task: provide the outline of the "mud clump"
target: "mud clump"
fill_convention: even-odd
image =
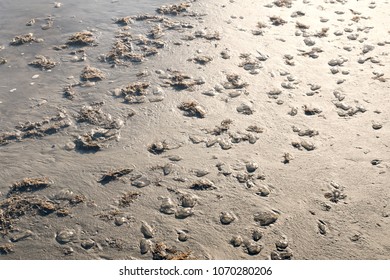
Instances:
[[[14,183],[11,187],[9,192],[8,193],[8,197],[12,195],[18,194],[26,192],[33,192],[41,190],[50,186],[51,183],[47,177],[44,177],[40,178],[26,178],[21,181]]]
[[[254,220],[257,222],[259,222],[260,226],[268,226],[271,224],[275,223],[279,217],[279,214],[276,213],[272,211],[265,211],[257,213],[254,216]]]
[[[10,45],[16,46],[28,43],[35,42],[38,40],[33,36],[33,33],[29,33],[24,35],[15,36],[10,43]]]
[[[80,76],[81,80],[88,81],[99,81],[104,79],[105,77],[104,73],[100,70],[96,68],[89,66],[85,66]]]
[[[81,31],[83,32],[78,32],[73,34],[68,40],[67,43],[68,45],[79,46],[91,45],[95,43],[95,39],[92,32],[86,31]]]
[[[184,115],[191,117],[204,118],[206,114],[206,112],[204,108],[195,101],[192,101],[188,102],[183,102],[177,107],[181,110],[184,111]]]
[[[46,70],[54,68],[56,66],[56,62],[42,55],[37,55],[35,60],[29,63],[31,66],[42,69],[42,70]]]

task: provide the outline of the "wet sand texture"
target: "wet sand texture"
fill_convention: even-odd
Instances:
[[[136,12],[127,4],[120,1],[99,4],[93,9],[85,3],[42,3],[37,0],[35,9],[23,14],[9,0],[0,5],[9,11],[0,21],[3,32],[0,36],[0,259],[347,259],[389,259],[390,241],[389,198],[390,168],[389,87],[390,5],[388,1],[319,0],[265,1],[203,0],[169,4],[161,3],[143,7],[147,13]]]

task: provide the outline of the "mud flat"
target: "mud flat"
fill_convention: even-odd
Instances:
[[[4,32],[0,37],[0,180],[0,259],[297,259],[388,259],[390,244],[389,230],[390,134],[389,86],[390,4],[385,1],[272,1],[197,0],[199,1],[154,4],[136,12],[128,5],[119,1],[98,4],[103,9],[92,9],[81,2],[77,11],[67,3],[43,4],[38,0],[34,12],[14,20],[7,16],[0,20]],[[21,9],[14,8],[9,10],[20,15]],[[10,8],[12,2],[6,1],[1,5]]]

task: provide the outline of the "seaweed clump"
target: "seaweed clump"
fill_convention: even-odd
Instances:
[[[183,102],[177,107],[181,110],[184,111],[186,116],[192,117],[203,118],[205,117],[206,113],[205,109],[195,101],[192,101],[188,102]]]
[[[184,3],[186,2],[178,4],[170,5],[164,5],[160,7],[157,9],[157,13],[161,14],[170,15],[177,15],[181,13],[186,12],[189,7],[191,6],[190,3]]]
[[[100,70],[96,68],[89,66],[85,66],[80,76],[81,79],[87,81],[96,81],[103,80],[105,77],[104,73]]]
[[[33,33],[27,33],[29,34],[15,36],[10,43],[12,45],[16,46],[36,41],[36,39],[33,35]]]
[[[134,82],[136,83],[131,83],[129,84],[125,87],[121,89],[121,93],[125,101],[134,103],[135,102],[139,102],[146,94],[147,96],[147,90],[150,85],[149,83],[145,82]]]
[[[54,68],[56,66],[56,62],[42,55],[37,55],[35,60],[29,63],[29,65],[39,68],[43,69],[41,70],[46,70]]]
[[[168,247],[165,243],[161,242],[155,244],[152,250],[153,260],[189,260],[194,258],[191,258],[191,251],[180,251],[173,247]]]
[[[41,190],[48,187],[50,183],[49,179],[47,177],[43,177],[41,178],[26,178],[21,181],[17,182],[12,185],[8,194],[8,196],[9,196],[26,192],[33,192]]]
[[[78,45],[80,46],[91,45],[95,43],[95,39],[92,32],[87,31],[83,31],[81,32],[77,32],[75,33],[68,39],[67,44],[76,46]]]

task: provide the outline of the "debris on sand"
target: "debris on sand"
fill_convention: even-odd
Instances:
[[[255,222],[259,222],[260,226],[267,226],[276,222],[279,217],[279,214],[278,214],[273,211],[261,211],[263,212],[256,213],[254,216],[254,218]]]
[[[37,40],[33,35],[33,33],[29,33],[24,35],[15,36],[10,43],[10,44],[15,46],[20,45],[27,43],[36,42]]]
[[[204,65],[212,61],[214,59],[210,56],[202,55],[200,56],[196,56],[193,60],[197,63],[203,65]]]
[[[83,32],[78,32],[73,34],[68,40],[67,43],[68,45],[79,46],[91,45],[95,43],[95,39],[92,32],[86,31],[81,31]]]
[[[157,13],[161,14],[170,15],[177,15],[181,13],[188,11],[186,10],[192,5],[189,3],[184,3],[186,2],[178,4],[170,5],[164,5],[160,7],[157,9]]]
[[[321,38],[326,37],[328,36],[327,32],[329,31],[329,28],[323,28],[315,34],[313,35],[316,37]]]
[[[221,120],[221,124],[216,126],[214,129],[210,130],[206,130],[206,132],[212,135],[213,135],[217,136],[222,134],[228,132],[230,125],[234,122],[230,119],[226,119],[222,121]]]
[[[106,142],[112,140],[116,139],[117,141],[119,138],[119,131],[115,130],[110,130],[104,129],[98,128],[100,129],[92,129],[91,132],[85,134],[78,137],[74,142],[76,145],[76,149],[80,151],[89,152],[96,152],[107,146]]]
[[[14,246],[13,244],[3,243],[5,244],[0,244],[0,255],[6,255],[11,253],[14,252]]]
[[[253,57],[251,54],[241,54],[240,57],[242,60],[242,61],[239,65],[239,67],[241,67],[248,71],[249,71],[250,74],[257,74],[261,71],[258,70],[260,69],[264,66],[261,65],[261,63],[258,58]]]
[[[8,196],[9,196],[26,192],[33,192],[41,190],[48,187],[51,183],[47,177],[42,177],[40,178],[26,178],[21,181],[14,183],[11,187],[9,193],[8,191]]]
[[[0,57],[0,65],[6,64],[7,62],[7,61],[4,57]]]
[[[132,24],[133,22],[132,18],[129,16],[125,16],[127,17],[115,18],[114,21],[116,24],[124,26]]]
[[[276,5],[278,7],[284,7],[291,8],[292,6],[292,1],[290,0],[277,0],[273,2],[275,6]]]
[[[29,34],[15,36],[10,43],[11,45],[16,46],[22,45],[28,43],[35,42],[39,42],[40,40],[36,38],[35,38],[33,33],[27,33]]]
[[[153,143],[154,144],[149,145],[148,150],[150,152],[157,155],[162,153],[169,149],[168,145],[165,140],[163,141],[161,143],[161,141]]]
[[[187,116],[191,117],[204,118],[206,114],[206,112],[204,108],[195,101],[190,101],[188,102],[183,102],[177,107],[181,110],[185,112],[183,113]]]
[[[123,121],[119,119],[113,119],[111,115],[107,113],[104,113],[101,108],[104,103],[102,102],[97,102],[99,103],[94,103],[90,105],[82,107],[78,116],[76,117],[78,122],[85,122],[102,127],[106,129],[118,129],[122,127],[123,125]]]
[[[336,183],[332,182],[331,183],[331,190],[332,191],[325,193],[324,197],[328,199],[332,202],[334,203],[338,203],[341,200],[346,199],[347,195],[343,193],[344,189],[344,187]]]
[[[252,34],[255,35],[263,35],[264,33],[264,29],[267,28],[267,24],[266,24],[263,22],[258,22],[256,26],[257,28],[256,30],[252,30]]]
[[[161,242],[159,242],[154,245],[152,249],[153,259],[154,260],[188,260],[195,259],[191,257],[191,251],[180,251],[173,247],[168,247],[165,243]]]
[[[134,169],[124,168],[126,169],[122,169],[114,171],[109,171],[101,177],[102,178],[97,181],[102,184],[106,184],[112,181],[116,180],[121,177],[130,174],[133,170]]]
[[[130,191],[128,192],[127,192],[120,197],[119,203],[119,207],[126,207],[130,206],[130,204],[134,202],[134,200],[138,198],[142,194],[139,192]]]
[[[153,26],[149,33],[149,37],[153,39],[157,39],[162,37],[164,35],[163,30],[160,24],[156,24],[158,25]]]
[[[37,55],[35,60],[29,63],[29,65],[39,68],[43,69],[41,70],[46,70],[54,68],[56,66],[56,62],[42,55]]]
[[[139,103],[143,101],[143,99],[147,94],[147,89],[149,88],[150,84],[146,82],[135,82],[129,84],[121,89],[120,92],[124,99],[126,101],[130,103]]]
[[[10,229],[11,231],[14,227],[14,224],[20,217],[30,213],[36,212],[41,215],[47,215],[57,210],[57,205],[53,202],[49,200],[44,197],[34,196],[27,196],[13,195],[8,198],[0,202],[0,230],[3,234],[7,234]]]
[[[0,145],[5,145],[13,141],[19,141],[26,138],[38,137],[42,137],[56,133],[62,129],[66,128],[66,127],[70,126],[71,122],[67,116],[67,115],[61,112],[56,116],[49,118],[39,122],[33,122],[27,121],[29,122],[22,123],[15,127],[16,131],[11,132],[7,132],[0,134]]]
[[[81,73],[80,77],[82,80],[95,81],[103,80],[105,77],[104,73],[100,70],[96,68],[89,66],[85,66]]]
[[[227,73],[226,78],[228,82],[225,82],[223,85],[225,89],[241,89],[247,87],[249,84],[245,82],[243,82],[240,75],[236,74],[232,73],[234,74],[228,74]]]
[[[168,76],[168,79],[165,79],[164,83],[178,90],[181,90],[191,88],[195,85],[198,84],[192,77],[185,74],[179,71],[172,71],[172,74]]]
[[[287,21],[283,20],[281,17],[277,16],[272,16],[269,18],[272,24],[273,25],[278,26],[283,25],[287,23]]]
[[[194,33],[194,37],[197,38],[203,38],[207,40],[221,40],[221,36],[219,32],[218,31],[210,32],[206,32],[205,30],[201,30],[199,31],[195,31]]]
[[[69,86],[65,86],[63,90],[63,96],[68,99],[73,100],[76,94],[76,93],[74,89],[73,85],[67,85]]]
[[[216,189],[216,185],[215,187],[214,183],[207,179],[199,179],[192,183],[192,186],[191,184],[190,189],[197,190],[202,190],[200,191],[207,190],[212,190]]]

